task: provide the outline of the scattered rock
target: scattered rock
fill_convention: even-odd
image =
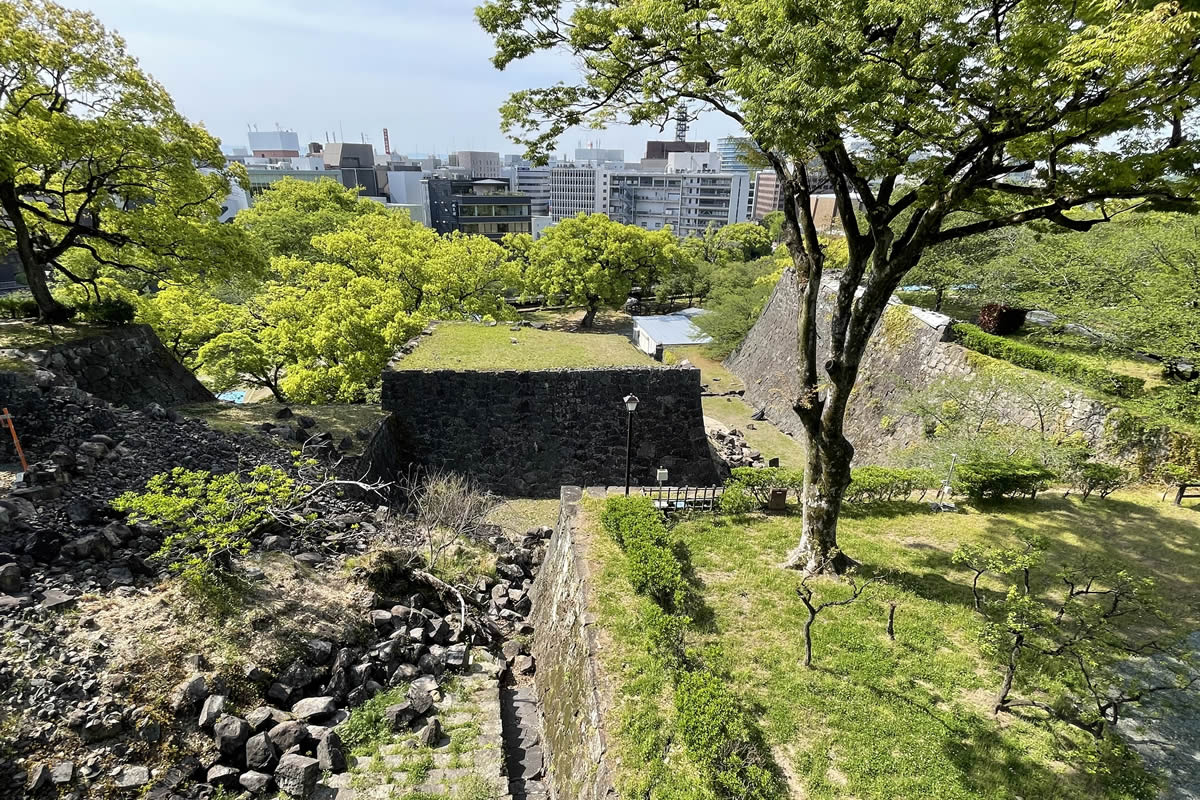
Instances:
[[[275,770],[274,775],[275,782],[281,791],[294,798],[307,798],[314,788],[320,772],[319,760],[294,753],[290,753],[283,756]]]

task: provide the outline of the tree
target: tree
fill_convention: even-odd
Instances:
[[[832,4],[815,0],[650,0],[565,4],[551,0],[486,0],[476,16],[497,43],[493,63],[500,69],[537,51],[558,48],[573,54],[583,71],[580,82],[518,91],[501,108],[504,125],[534,158],[542,159],[570,126],[611,121],[664,124],[672,117],[712,109],[739,124],[776,173],[784,209],[784,238],[803,286],[798,323],[799,391],[792,402],[802,425],[807,454],[801,541],[788,558],[789,566],[843,570],[852,563],[844,556],[834,560],[837,524],[854,451],[843,426],[865,348],[891,296],[928,247],[1037,220],[1084,231],[1139,203],[1190,201],[1197,187],[1196,103],[1200,93],[1200,14],[1176,3],[1144,4],[1043,0],[876,3],[861,0]],[[826,265],[810,203],[815,184],[809,159],[819,159],[836,199],[848,249],[847,267],[823,287]],[[972,221],[946,223],[955,212],[973,212]],[[821,293],[830,295],[829,311],[817,312]]]
[[[121,38],[108,32],[92,14],[64,8],[47,0],[6,0],[0,10],[0,244],[15,249],[43,319],[62,320],[66,308],[50,294],[49,277],[53,272],[77,283],[94,283],[101,267],[149,279],[180,273],[194,274],[253,267],[255,259],[240,231],[220,224],[221,205],[233,181],[245,178],[240,165],[225,165],[217,139],[179,114],[166,90],[140,69]],[[92,273],[80,275],[80,264]]]
[[[683,260],[684,255],[670,230],[650,231],[611,220],[605,214],[581,214],[573,218],[565,219],[547,230],[532,246],[529,252],[530,261],[525,276],[525,292],[549,297],[562,295],[568,305],[584,305],[586,311],[580,327],[589,328],[601,307],[618,308],[627,300],[634,286],[649,288],[675,264]]]
[[[980,283],[987,280],[985,269],[1014,254],[1029,237],[1023,229],[1010,227],[952,240],[930,247],[906,277],[908,285],[927,287],[934,292],[934,310],[941,312],[947,290],[966,292],[979,292]]]
[[[250,232],[264,247],[269,255],[314,259],[319,255],[312,242],[314,237],[338,231],[360,217],[385,215],[389,213],[385,206],[360,196],[354,189],[345,187],[332,177],[315,181],[305,181],[287,177],[274,183],[256,199],[254,205],[239,212],[235,219],[236,225]]]
[[[278,255],[270,264],[274,276],[243,301],[221,302],[212,314],[211,329],[221,331],[199,348],[195,364],[218,391],[246,382],[269,389],[280,402],[363,402],[378,385],[381,370],[402,343],[418,333],[430,320],[472,317],[510,318],[514,313],[504,300],[508,290],[520,283],[519,271],[502,246],[484,238],[454,233],[443,237],[396,212],[361,215],[336,231],[315,236],[310,243],[318,261]],[[175,330],[164,333],[169,342],[176,338]],[[178,330],[186,339],[188,328]]]

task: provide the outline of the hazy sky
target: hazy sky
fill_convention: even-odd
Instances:
[[[500,132],[498,107],[512,90],[574,80],[572,59],[563,54],[542,54],[498,72],[491,64],[492,41],[474,22],[472,0],[59,0],[94,12],[106,26],[123,35],[133,56],[170,91],[182,112],[221,138],[225,149],[245,144],[248,123],[266,131],[278,126],[299,132],[301,143],[330,139],[358,142],[363,134],[382,153],[382,128],[388,127],[392,150],[404,153],[476,149],[513,153],[521,151]],[[673,128],[662,134],[656,128],[619,126],[602,131],[574,130],[560,140],[558,151],[570,153],[581,144],[624,149],[627,161],[642,157],[646,138],[674,138]],[[736,132],[732,123],[714,113],[693,124],[688,139],[715,139]]]

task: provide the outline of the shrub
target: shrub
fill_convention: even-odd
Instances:
[[[989,461],[968,462],[959,466],[954,478],[953,489],[956,494],[963,494],[975,500],[995,500],[1016,496],[1036,497],[1037,493],[1047,488],[1055,475],[1051,470],[1031,462],[1017,459],[1004,459]]]
[[[748,513],[763,504],[747,491],[745,487],[734,479],[730,479],[726,484],[719,502],[719,508],[722,513],[734,515]]]
[[[37,303],[29,292],[13,292],[0,297],[0,315],[13,319],[19,319],[38,316],[39,310]]]
[[[765,505],[772,490],[782,489],[799,492],[803,487],[803,471],[776,467],[761,468],[739,467],[732,470],[730,480],[727,485],[736,485],[756,498],[761,504]]]
[[[298,491],[294,481],[280,469],[262,464],[246,474],[232,473],[219,475],[176,467],[171,472],[156,475],[149,480],[143,492],[126,492],[112,501],[112,508],[129,513],[131,522],[146,521],[164,528],[167,534],[154,558],[168,563],[169,568],[195,588],[203,590],[222,583],[231,575],[233,558],[248,552],[250,544],[248,537],[257,527],[273,519],[271,509],[286,504]]]
[[[656,539],[659,527],[665,535],[665,524],[659,511],[655,508],[651,499],[646,496],[636,495],[634,496],[617,496],[607,499],[601,518],[601,524],[622,549],[626,546],[626,539],[632,533],[639,531]],[[654,528],[653,532],[646,532],[650,528]]]
[[[394,736],[394,730],[385,713],[387,708],[391,705],[403,702],[406,698],[407,684],[383,691],[373,696],[359,707],[352,710],[349,717],[338,729],[340,737],[347,750],[361,755],[372,751],[375,747],[388,741]]]
[[[79,315],[85,320],[99,324],[114,326],[125,325],[133,321],[136,314],[136,310],[133,304],[123,298],[109,297],[83,304],[78,307]]]
[[[1124,470],[1119,466],[1096,462],[1086,462],[1073,474],[1072,488],[1081,493],[1082,498],[1086,500],[1094,491],[1103,499],[1128,482],[1128,478]]]
[[[630,539],[626,550],[629,579],[635,591],[648,596],[667,609],[682,607],[686,601],[688,587],[683,576],[682,566],[671,549],[639,537]]]
[[[959,323],[953,327],[959,342],[965,347],[1020,367],[1051,374],[1106,393],[1125,398],[1141,397],[1144,393],[1144,380],[1090,365],[1075,356],[1057,353],[1034,346],[990,334],[973,325]]]
[[[1017,332],[1025,322],[1028,311],[994,303],[990,303],[981,307],[978,317],[980,327],[985,331],[992,334],[1003,335]]]
[[[657,605],[647,604],[641,614],[641,623],[645,631],[650,651],[657,656],[671,669],[676,669],[682,666],[685,660],[685,634],[692,620],[684,615],[668,613]]]
[[[737,699],[729,689],[727,680],[709,667],[681,674],[676,688],[675,703],[679,736],[690,758],[696,762],[707,775],[718,796],[734,798],[772,798],[777,792],[773,775],[763,765],[751,736],[751,730],[745,713]]]
[[[906,499],[915,491],[924,492],[938,487],[940,483],[939,479],[931,470],[914,468],[905,468],[878,466],[866,466],[852,469],[851,483],[846,491],[845,498],[847,502],[861,504]]]

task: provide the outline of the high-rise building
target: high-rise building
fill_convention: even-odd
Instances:
[[[455,154],[456,162],[451,166],[456,166],[473,178],[501,178],[501,160],[498,152],[478,151],[459,151]]]
[[[700,142],[669,140],[649,140],[647,144],[645,158],[653,160],[665,160],[670,153],[681,152],[709,152],[709,142],[705,141]]]
[[[752,140],[747,137],[724,137],[717,140],[717,150],[720,155],[721,171],[728,172],[750,172],[750,166],[745,162],[744,154],[749,149],[753,149]]]
[[[751,218],[756,220],[760,220],[773,211],[782,209],[782,202],[778,178],[774,170],[762,170],[755,175],[754,208]]]
[[[579,213],[594,213],[607,207],[607,190],[602,200],[597,179],[598,169],[593,167],[559,166],[551,170],[550,181],[549,214],[555,222],[575,216]]]
[[[549,214],[551,187],[551,167],[516,167],[510,166],[502,169],[502,177],[509,181],[510,190],[529,197],[532,216],[545,216]]]

